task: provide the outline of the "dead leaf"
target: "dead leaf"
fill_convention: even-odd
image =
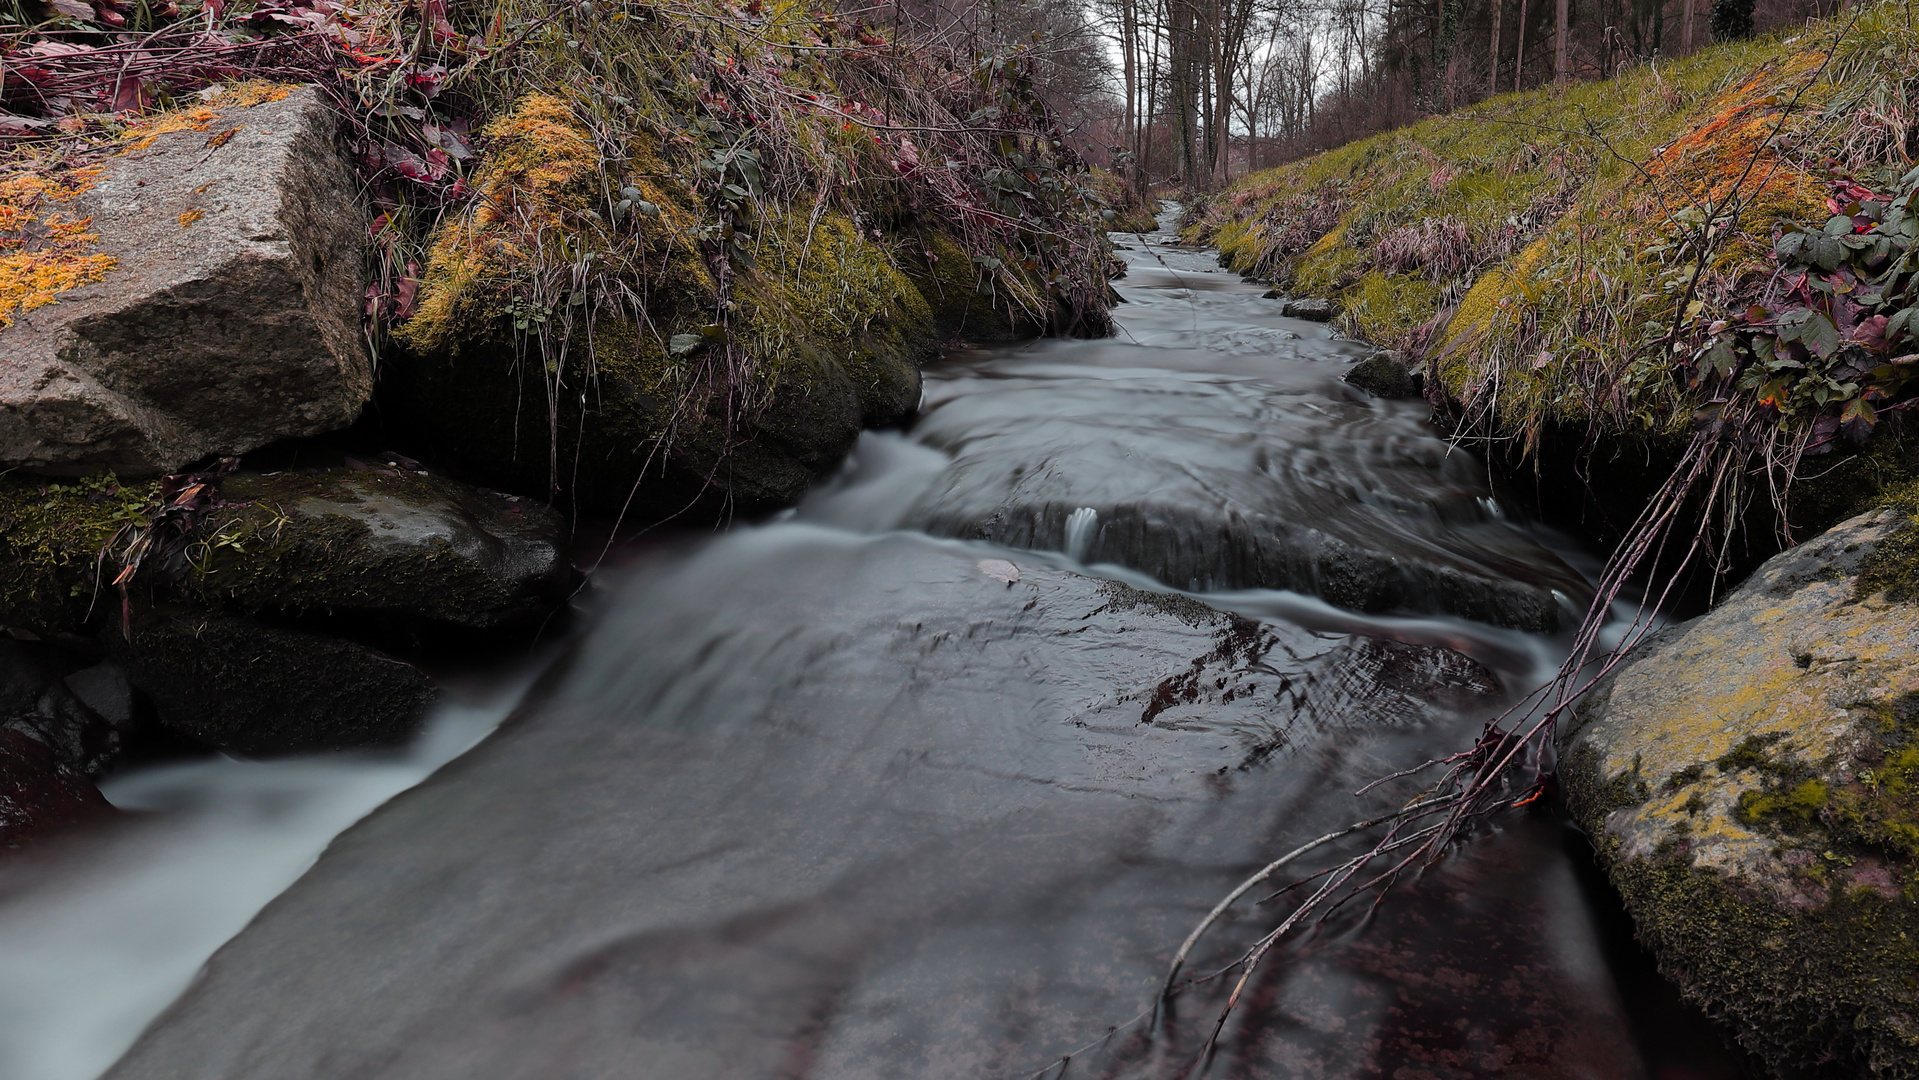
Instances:
[[[986,577],[1003,582],[1009,586],[1021,580],[1021,572],[1017,566],[1009,561],[994,559],[978,560],[977,568]]]
[[[204,144],[206,148],[215,149],[223,146],[233,138],[241,128],[234,127],[210,136]]]

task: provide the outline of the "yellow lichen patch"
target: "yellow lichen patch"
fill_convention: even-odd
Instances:
[[[622,181],[604,174],[601,155],[592,135],[561,98],[538,94],[528,96],[511,112],[494,120],[484,131],[491,145],[484,165],[474,179],[478,195],[467,214],[452,216],[440,229],[432,248],[415,315],[395,331],[397,339],[421,351],[451,346],[458,336],[510,311],[513,300],[540,303],[540,298],[516,297],[536,267],[567,259],[580,267],[580,276],[625,275],[643,280],[659,279],[666,264],[675,260],[691,272],[676,275],[682,290],[704,279],[691,235],[698,216],[685,191],[665,179],[666,167],[640,147],[628,157],[629,174]],[[638,240],[619,234],[598,208],[607,187],[636,187],[651,212],[629,208],[631,227],[639,233]]]
[[[206,131],[231,110],[284,99],[293,89],[293,85],[257,80],[225,85],[220,94],[211,100],[158,113],[137,119],[127,125],[122,153],[148,149],[161,135],[181,131]]]
[[[53,172],[22,171],[0,179],[0,329],[10,325],[18,315],[55,302],[62,292],[101,280],[116,264],[114,257],[90,253],[99,236],[89,230],[91,218],[74,217],[61,208],[91,187],[100,170],[94,167]]]

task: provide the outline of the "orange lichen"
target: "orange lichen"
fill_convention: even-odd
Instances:
[[[1646,165],[1646,172],[1657,181],[1673,185],[1684,199],[1702,206],[1721,207],[1736,195],[1743,215],[1753,221],[1818,220],[1827,188],[1822,180],[1797,167],[1777,152],[1773,143],[1784,127],[1786,102],[1779,89],[1802,80],[1819,65],[1819,55],[1799,53],[1775,65],[1766,65],[1708,105],[1708,119],[1691,127]],[[1721,254],[1738,260],[1753,254],[1737,243]]]
[[[293,89],[292,85],[255,80],[227,85],[218,96],[210,101],[167,111],[133,121],[127,128],[128,139],[122,153],[148,149],[160,135],[181,131],[204,132],[231,110],[284,99]]]
[[[204,216],[204,210],[199,208],[192,208],[179,215],[179,223],[182,228],[188,227]]]
[[[621,185],[635,188],[652,213],[634,212],[633,226],[647,239],[643,249],[622,244],[596,207],[602,199],[605,166],[597,141],[562,98],[534,93],[485,128],[489,154],[473,181],[479,195],[466,216],[443,227],[434,243],[416,314],[398,329],[397,337],[418,348],[432,348],[472,322],[496,315],[506,290],[552,248],[595,252],[594,272],[643,271],[641,265],[618,265],[622,260],[678,257],[697,267],[700,257],[689,236],[699,217],[685,190],[656,179],[670,172],[643,144],[628,148],[627,165],[634,170]],[[681,275],[687,281],[705,280],[702,272]]]
[[[0,179],[0,329],[11,325],[16,316],[54,302],[63,291],[101,280],[117,262],[113,257],[88,252],[99,236],[89,230],[91,217],[74,218],[60,208],[90,188],[100,169],[84,167],[46,175],[36,172],[18,172]]]

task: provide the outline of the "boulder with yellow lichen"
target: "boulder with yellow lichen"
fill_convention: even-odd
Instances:
[[[51,172],[22,167],[0,183],[0,465],[74,476],[108,467],[128,476],[171,472],[207,455],[245,452],[279,439],[319,434],[350,425],[372,393],[372,364],[361,326],[366,220],[353,171],[334,142],[339,119],[314,88],[256,87],[226,90],[205,104],[139,122],[125,140],[83,167]]]
[[[1590,833],[1645,942],[1681,989],[1727,1024],[1736,1039],[1781,1077],[1919,1077],[1919,663],[1919,613],[1912,578],[1919,565],[1919,526],[1907,508],[1893,507],[1848,520],[1813,541],[1775,557],[1710,613],[1650,638],[1580,706],[1576,721],[1561,733],[1561,769],[1573,812]]]

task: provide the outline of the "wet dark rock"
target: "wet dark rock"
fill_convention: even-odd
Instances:
[[[1336,305],[1332,300],[1323,298],[1300,298],[1288,300],[1281,311],[1286,317],[1323,322],[1331,320],[1337,313]]]
[[[1584,609],[1589,592],[1583,579],[1531,536],[1500,518],[1480,467],[1470,455],[1435,437],[1417,416],[1338,394],[1335,366],[1310,359],[1284,365],[1272,355],[1288,346],[1309,357],[1330,343],[1265,338],[1250,373],[1196,374],[1173,369],[1179,353],[1116,344],[1081,350],[1080,364],[1050,366],[1012,354],[937,370],[912,438],[951,457],[946,469],[900,510],[896,525],[1023,548],[1064,551],[1087,563],[1121,563],[1176,588],[1209,591],[1252,588],[1293,589],[1363,612],[1441,612],[1519,629],[1553,631],[1569,608]]]
[[[1416,398],[1423,394],[1423,375],[1411,369],[1402,354],[1391,351],[1381,351],[1351,367],[1342,378],[1348,383],[1381,398]]]
[[[1590,695],[1562,735],[1561,769],[1575,815],[1596,839],[1601,858],[1663,972],[1781,1077],[1919,1077],[1919,817],[1912,794],[1919,781],[1919,609],[1896,592],[1912,571],[1916,525],[1890,509],[1852,519],[1774,558],[1706,615],[1663,631],[1639,646],[1624,666]]]
[[[374,464],[272,474],[236,473],[220,481],[222,504],[207,514],[171,571],[181,593],[215,606],[246,613],[371,617],[485,630],[538,622],[566,601],[573,575],[564,551],[565,522],[551,508],[529,499],[484,491],[376,458]]]
[[[201,610],[181,610],[135,604],[126,634],[110,633],[102,638],[115,659],[124,665],[134,686],[153,698],[161,722],[180,734],[234,755],[261,757],[323,750],[397,745],[415,733],[438,692],[424,672],[408,663],[341,637],[276,626],[246,617]]]
[[[1142,1012],[1177,940],[1250,866],[1359,811],[1353,780],[1423,744],[1437,718],[1493,706],[1487,671],[1448,649],[1260,623],[1019,560],[1017,581],[980,562],[1021,558],[895,535],[866,541],[800,525],[739,534],[629,585],[543,693],[486,743],[340,836],[310,872],[210,961],[202,976],[109,1074],[114,1080],[385,1077],[406,1080],[626,1075],[634,1068],[679,1079],[1029,1077]],[[1316,947],[1312,982],[1281,965],[1253,991],[1260,1004],[1226,1032],[1227,1059],[1270,1071],[1279,1061],[1321,1062],[1332,1076],[1367,1047],[1415,1047],[1513,1075],[1641,1076],[1590,942],[1555,928],[1499,925],[1497,965],[1478,972],[1470,946],[1427,966],[1417,944],[1448,939],[1450,902],[1479,907],[1478,926],[1532,905],[1561,912],[1578,901],[1545,888],[1504,907],[1467,873],[1447,877],[1373,967],[1442,973],[1445,991],[1339,970],[1337,931]],[[1194,1055],[1225,989],[1219,980],[1184,995],[1150,1046],[1136,1024],[1073,1060],[1104,1076],[1151,1077]],[[1219,966],[1269,925],[1254,913],[1203,941],[1194,970]],[[1533,858],[1520,893],[1559,880]]]
[[[117,664],[106,660],[88,667],[83,660],[47,644],[0,638],[0,729],[13,731],[45,745],[59,764],[87,776],[99,776],[116,763],[136,725],[131,688]]]
[[[113,813],[112,807],[81,771],[59,761],[54,750],[36,737],[8,727],[0,727],[0,854],[17,850],[60,830],[97,820]]]

